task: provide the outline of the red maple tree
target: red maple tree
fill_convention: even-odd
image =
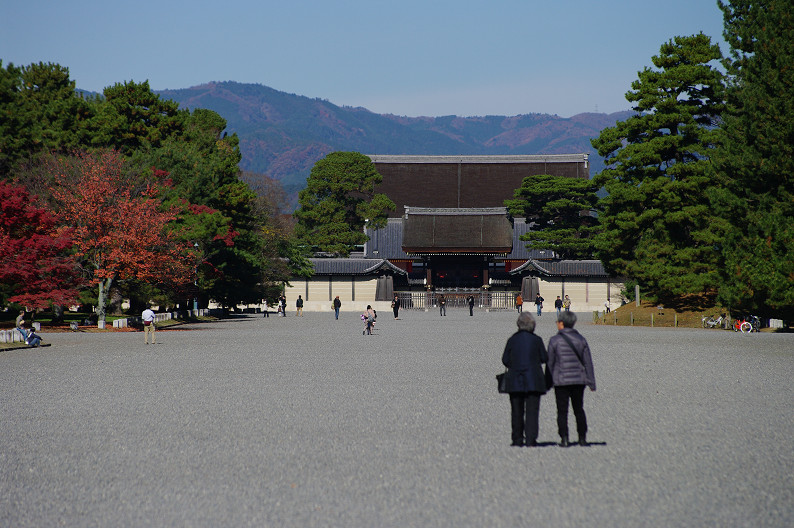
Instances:
[[[64,223],[71,228],[78,256],[90,274],[92,282],[98,286],[97,316],[103,327],[108,294],[116,279],[137,279],[149,283],[172,282],[192,283],[193,262],[189,246],[179,242],[168,224],[176,218],[175,210],[164,208],[158,197],[158,187],[153,184],[145,184],[138,190],[138,182],[126,176],[123,170],[124,158],[115,150],[106,150],[94,154],[78,153],[72,158],[61,158],[54,175],[53,196],[60,205],[60,215]]]
[[[49,211],[35,205],[36,198],[28,193],[25,188],[0,180],[0,282],[3,286],[2,294],[8,295],[6,301],[20,304],[29,310],[48,308],[51,304],[64,305],[76,302],[80,280],[79,271],[76,260],[70,252],[72,241],[68,230],[57,230],[56,217]]]

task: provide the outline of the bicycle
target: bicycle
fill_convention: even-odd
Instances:
[[[737,318],[733,325],[734,332],[750,333],[753,329],[752,323],[745,318]]]
[[[702,319],[702,324],[703,328],[712,328],[719,327],[723,324],[724,319],[721,314],[716,320],[713,316],[709,317],[704,316]]]

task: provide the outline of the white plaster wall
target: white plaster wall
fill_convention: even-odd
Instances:
[[[541,279],[539,283],[540,292],[544,299],[544,310],[554,310],[554,305],[557,295],[564,299],[565,294],[570,297],[572,305],[571,310],[575,312],[583,312],[601,311],[605,309],[604,303],[610,298],[612,309],[619,307],[621,303],[620,291],[623,287],[622,283],[603,280],[547,280]],[[534,308],[533,299],[524,300],[530,303],[530,308]]]

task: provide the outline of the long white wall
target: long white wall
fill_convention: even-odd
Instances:
[[[287,306],[289,311],[295,311],[295,302],[300,294],[304,300],[304,311],[332,311],[331,304],[334,297],[338,295],[342,304],[342,311],[364,311],[367,305],[371,305],[378,311],[389,309],[390,301],[375,301],[377,277],[333,277],[330,281],[328,276],[318,276],[307,280],[295,280],[286,288]],[[609,299],[613,309],[619,307],[622,301],[621,292],[623,283],[598,279],[556,279],[540,278],[539,283],[540,292],[544,299],[544,311],[554,310],[554,302],[558,294],[562,298],[568,294],[572,303],[571,311],[580,312],[602,311],[606,308],[604,304]],[[526,309],[534,310],[534,299],[525,299]]]
[[[624,302],[620,291],[624,288],[623,283],[605,280],[585,279],[557,279],[539,278],[539,291],[544,300],[544,310],[553,310],[555,300],[558,295],[563,299],[567,294],[571,301],[571,310],[575,312],[582,312],[601,311],[605,310],[605,302],[610,301],[612,310],[618,307]],[[534,299],[525,299],[525,303],[530,302],[530,308],[534,308]]]

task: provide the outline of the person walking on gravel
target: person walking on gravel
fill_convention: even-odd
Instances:
[[[554,387],[557,410],[558,433],[561,439],[560,446],[569,447],[568,420],[568,406],[570,401],[576,421],[578,436],[578,443],[583,446],[587,445],[586,437],[587,429],[586,415],[583,406],[584,389],[587,385],[591,391],[596,391],[596,383],[590,349],[586,339],[573,328],[576,322],[575,312],[564,311],[559,314],[557,323],[558,333],[549,339],[548,352],[548,367],[551,371]]]
[[[304,303],[301,295],[299,295],[297,300],[296,301],[296,316],[298,316],[302,317],[303,315],[303,307]]]
[[[142,313],[141,317],[143,324],[145,340],[145,344],[149,345],[149,337],[151,334],[151,344],[155,344],[155,333],[156,329],[155,322],[155,314],[150,308],[146,308]]]
[[[542,308],[543,304],[542,304],[545,299],[538,293],[537,292],[536,297],[534,303],[536,306],[536,310],[537,316],[541,316],[542,314]]]

